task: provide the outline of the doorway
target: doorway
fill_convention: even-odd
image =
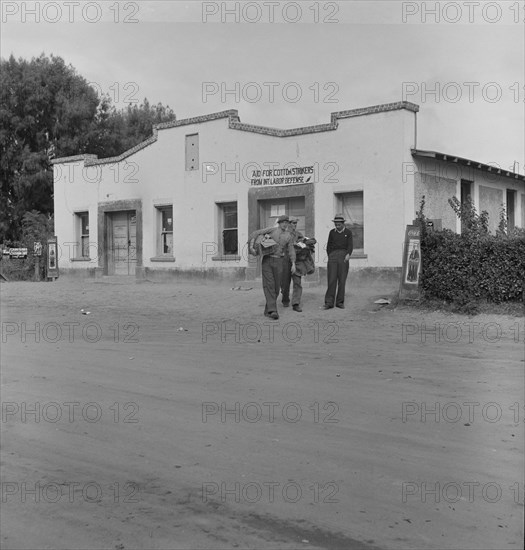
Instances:
[[[107,214],[109,218],[108,229],[108,275],[135,275],[135,269],[137,265],[137,220],[136,211],[119,211]]]
[[[472,182],[467,180],[461,180],[460,197],[460,201],[462,212],[466,209],[469,202],[473,206],[472,189]],[[462,233],[467,229],[465,223],[466,223],[464,217],[461,220],[461,231]]]
[[[258,229],[274,226],[279,216],[284,215],[291,217],[298,217],[298,221],[297,230],[304,234],[305,230],[305,196],[293,197],[275,199],[263,200],[259,201],[259,225]]]
[[[507,227],[507,231],[512,231],[515,227],[515,215],[516,191],[514,190],[506,189],[506,205]]]
[[[278,216],[285,215],[292,217],[298,217],[297,231],[301,232],[304,236],[305,232],[306,209],[305,211],[305,196],[299,196],[297,197],[289,197],[283,198],[262,200],[258,201],[259,210],[258,221],[258,229],[276,226]],[[256,276],[261,277],[261,264],[260,260],[257,264]]]

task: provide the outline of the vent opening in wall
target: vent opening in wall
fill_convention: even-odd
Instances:
[[[198,170],[199,162],[199,138],[198,134],[192,134],[186,136],[185,149],[186,171]]]

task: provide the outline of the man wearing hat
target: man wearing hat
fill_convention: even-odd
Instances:
[[[291,273],[295,273],[295,252],[293,238],[291,234],[287,231],[289,220],[288,216],[282,215],[277,220],[278,227],[271,227],[254,231],[249,238],[250,249],[253,249],[253,242],[258,235],[267,235],[275,241],[276,245],[272,249],[271,253],[263,256],[261,269],[262,273],[262,281],[266,302],[264,315],[273,319],[279,319],[276,302],[280,291],[284,265],[284,260],[288,261],[285,255],[285,251],[292,262],[291,269]]]
[[[336,307],[344,309],[345,288],[349,267],[349,260],[353,250],[353,238],[352,233],[349,229],[345,227],[345,217],[339,214],[334,217],[333,222],[335,226],[329,233],[326,251],[328,255],[327,272],[328,287],[325,296],[324,309],[330,309],[334,307],[334,302]]]

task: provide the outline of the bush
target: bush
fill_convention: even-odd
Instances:
[[[417,217],[422,228],[422,271],[420,283],[426,298],[433,298],[453,302],[471,311],[473,302],[486,301],[497,303],[523,300],[524,294],[525,262],[525,231],[518,229],[510,232],[503,230],[502,223],[496,235],[491,235],[488,231],[488,216],[485,211],[478,215],[470,202],[462,206],[455,197],[449,201],[462,221],[463,233],[458,235],[449,229],[438,232],[428,230],[424,213],[424,197]]]
[[[34,279],[35,271],[35,261],[33,256],[29,253],[27,258],[11,258],[8,256],[3,256],[0,265],[0,271],[9,281],[32,280]],[[45,264],[41,258],[40,263],[40,278],[41,280],[45,277],[44,270]],[[16,246],[19,247],[25,247],[25,243],[24,245]]]

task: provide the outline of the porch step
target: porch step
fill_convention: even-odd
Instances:
[[[104,275],[96,279],[100,282],[111,284],[129,284],[136,281],[136,277],[133,275]]]

